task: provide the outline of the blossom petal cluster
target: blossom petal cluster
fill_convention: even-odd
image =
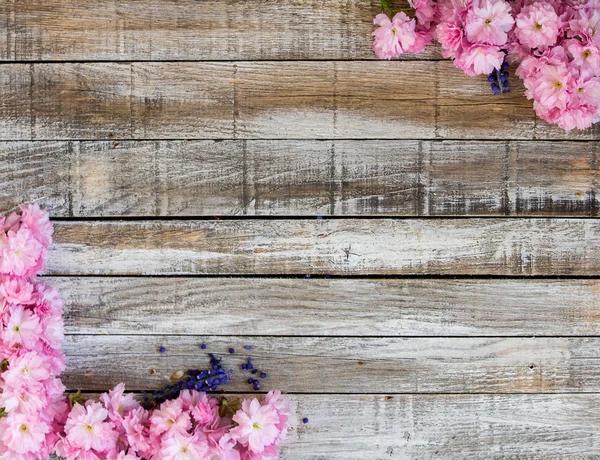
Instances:
[[[0,359],[1,363],[0,384],[0,407],[3,415],[0,419],[0,454],[3,458],[31,460],[47,459],[53,451],[61,426],[67,415],[69,408],[64,395],[64,388],[59,376],[66,366],[62,351],[63,329],[63,307],[58,291],[44,284],[37,282],[34,277],[42,268],[53,230],[47,214],[36,205],[22,207],[20,211],[0,220]]]
[[[511,13],[512,7],[508,1],[500,0],[440,0],[438,4],[438,21],[435,31],[436,38],[441,44],[444,57],[453,59],[455,66],[462,70],[469,76],[482,75],[488,75],[497,69],[501,68],[505,55],[504,48],[508,41],[508,34],[513,28],[515,21]]]
[[[410,5],[416,14],[412,19],[405,12],[399,11],[391,18],[383,13],[376,16],[373,23],[379,27],[373,33],[373,49],[380,59],[389,59],[396,58],[405,53],[415,53],[422,52],[426,46],[432,42],[434,29],[433,30],[434,19],[436,11],[434,0],[409,0]]]
[[[568,131],[574,129],[585,129],[600,121],[600,0],[591,0],[586,2],[569,2],[551,1],[527,3],[520,8],[516,8],[517,28],[512,39],[512,59],[520,64],[516,73],[524,82],[526,97],[534,101],[534,109],[539,117]]]
[[[62,300],[55,289],[36,281],[35,277],[43,268],[53,229],[47,213],[35,205],[21,207],[20,211],[0,220],[0,458],[15,460],[49,460],[53,453],[67,460],[214,460],[253,460],[279,458],[279,446],[293,423],[288,400],[277,391],[269,392],[263,401],[248,399],[238,404],[211,396],[197,389],[178,389],[176,395],[147,410],[120,384],[110,391],[101,395],[97,401],[65,397],[65,388],[59,378],[66,364],[62,348],[64,332]],[[212,368],[221,370],[220,361],[213,357]],[[229,380],[229,374],[223,374],[222,384]]]
[[[279,457],[279,446],[291,426],[292,414],[287,400],[277,391],[268,393],[262,403],[257,399],[244,400],[232,417],[220,414],[220,404],[218,399],[196,390],[183,390],[177,398],[168,400],[152,410],[146,410],[129,394],[124,393],[124,385],[120,384],[111,391],[100,396],[100,402],[86,401],[84,405],[76,403],[68,416],[56,448],[56,453],[67,460],[124,460],[140,459],[151,460],[197,460],[201,459],[254,460]]]
[[[374,33],[373,49],[380,58],[387,59],[395,58],[405,52],[420,51],[415,45],[417,32],[426,30],[429,38],[434,37],[441,45],[443,57],[453,60],[455,66],[469,76],[501,74],[505,62],[519,64],[516,75],[524,81],[526,97],[533,100],[534,109],[539,117],[566,130],[585,129],[600,121],[600,0],[573,0],[568,2],[556,0],[439,0],[435,2],[411,2],[414,11],[397,13],[391,21],[386,14],[379,14],[374,21],[378,27]],[[496,94],[503,93],[492,86]],[[382,6],[388,3],[382,0]]]

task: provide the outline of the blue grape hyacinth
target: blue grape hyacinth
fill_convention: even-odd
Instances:
[[[205,392],[218,390],[220,386],[229,383],[232,379],[233,369],[226,370],[222,364],[222,359],[211,353],[207,353],[210,360],[210,365],[209,369],[189,369],[185,372],[181,371],[174,373],[171,379],[177,381],[164,387],[160,390],[156,390],[145,394],[143,400],[143,406],[148,409],[155,407],[168,400],[177,398],[182,390],[195,390]],[[247,380],[248,384],[251,385],[254,391],[261,391],[261,386],[258,378],[254,377],[259,371],[254,365],[251,357],[247,357],[246,363],[241,364],[242,370],[250,372],[251,376]],[[264,371],[260,371],[260,379],[266,379],[268,374]],[[226,349],[231,355],[235,354],[235,350],[232,346]],[[162,354],[166,352],[166,348],[162,346],[157,350]],[[206,344],[202,343],[200,347],[203,351],[207,348]],[[247,350],[253,349],[252,345],[247,345],[243,347]]]
[[[505,93],[510,92],[510,86],[508,80],[509,74],[508,69],[509,65],[504,61],[500,69],[496,69],[488,76],[488,80],[490,83],[491,89],[496,96]]]

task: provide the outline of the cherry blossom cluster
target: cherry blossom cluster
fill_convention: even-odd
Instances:
[[[508,63],[518,63],[517,76],[524,80],[527,98],[534,100],[534,109],[541,118],[566,130],[587,128],[600,120],[600,0],[437,0],[409,0],[410,8],[403,11],[394,11],[387,0],[381,0],[382,12],[373,21],[378,27],[374,33],[373,50],[382,59],[396,58],[406,52],[419,52],[435,39],[441,44],[442,55],[453,60],[455,66],[469,76],[488,75],[495,95],[511,89],[506,82],[507,72],[504,66]]]
[[[36,281],[34,277],[43,267],[46,252],[50,244],[53,228],[46,213],[37,206],[27,206],[6,218],[0,217],[0,308],[1,312],[0,349],[1,370],[0,385],[2,392],[0,396],[0,456],[7,459],[35,460],[39,458],[48,458],[58,439],[62,423],[69,409],[64,396],[64,387],[58,377],[65,368],[65,360],[61,350],[63,338],[63,315],[61,298],[56,290]]]
[[[100,401],[87,401],[83,404],[75,404],[66,421],[63,434],[57,444],[56,453],[67,460],[132,460],[137,459],[160,460],[197,460],[201,459],[244,460],[277,459],[279,455],[279,444],[285,437],[291,425],[291,413],[288,401],[277,391],[269,392],[261,403],[256,399],[247,399],[240,404],[235,400],[220,400],[197,390],[182,390],[177,397],[164,402],[152,410],[146,410],[134,399],[133,395],[124,393],[124,384],[119,384],[115,389],[100,396]]]
[[[600,121],[600,0],[585,0],[566,2],[556,0],[531,3],[519,2],[515,7],[517,22],[511,37],[511,45],[509,49],[509,57],[520,63],[516,73],[524,81],[526,98],[533,99],[536,114],[547,122],[558,125],[566,130],[585,129]]]
[[[83,399],[79,393],[65,397],[65,389],[59,377],[66,365],[62,350],[64,332],[62,300],[55,289],[36,281],[35,277],[43,268],[53,229],[46,212],[35,205],[21,207],[20,211],[0,220],[0,308],[1,312],[0,345],[0,458],[14,460],[48,460],[53,453],[69,460],[218,460],[254,460],[279,458],[279,444],[285,437],[293,422],[288,400],[277,391],[269,392],[262,402],[257,399],[238,400],[212,397],[203,391],[229,381],[230,373],[221,372],[220,360],[212,359],[208,377],[194,374],[182,379],[166,396],[161,393],[160,403],[148,409],[144,407],[120,384],[96,401]]]

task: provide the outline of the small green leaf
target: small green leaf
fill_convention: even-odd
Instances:
[[[396,13],[396,12],[391,6],[389,0],[380,0],[380,3],[382,12],[387,14],[391,17],[393,17]]]
[[[235,398],[228,399],[223,396],[220,401],[219,414],[221,417],[225,417],[232,418],[234,414],[238,411],[240,406],[239,399]]]
[[[75,393],[69,394],[68,398],[69,402],[69,405],[71,409],[73,408],[75,404],[79,404],[84,405],[86,401],[85,397],[82,395],[80,390],[79,390]]]
[[[401,8],[397,10],[392,7],[391,0],[380,0],[381,9],[383,13],[387,14],[392,19],[398,12],[402,12],[406,13],[410,18],[414,17],[415,9],[410,7],[406,8]]]
[[[0,363],[0,371],[3,372],[9,369],[9,363],[7,359],[5,357]]]

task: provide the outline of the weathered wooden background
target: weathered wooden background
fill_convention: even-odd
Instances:
[[[204,342],[216,353],[252,342],[255,361],[271,374],[267,386],[289,391],[300,416],[311,420],[294,431],[284,449],[284,459],[493,458],[576,458],[600,455],[600,167],[599,128],[568,134],[537,119],[515,78],[512,93],[496,99],[484,78],[470,79],[441,59],[437,48],[393,62],[376,61],[370,50],[371,21],[379,0],[2,0],[0,14],[0,211],[8,212],[21,202],[35,201],[52,212],[57,232],[46,279],[61,290],[66,302],[68,369],[64,378],[69,388],[98,393],[123,380],[134,391],[160,387],[177,368],[197,367],[207,363],[197,344]],[[240,378],[229,391],[248,391]],[[225,357],[233,367],[244,357]]]

